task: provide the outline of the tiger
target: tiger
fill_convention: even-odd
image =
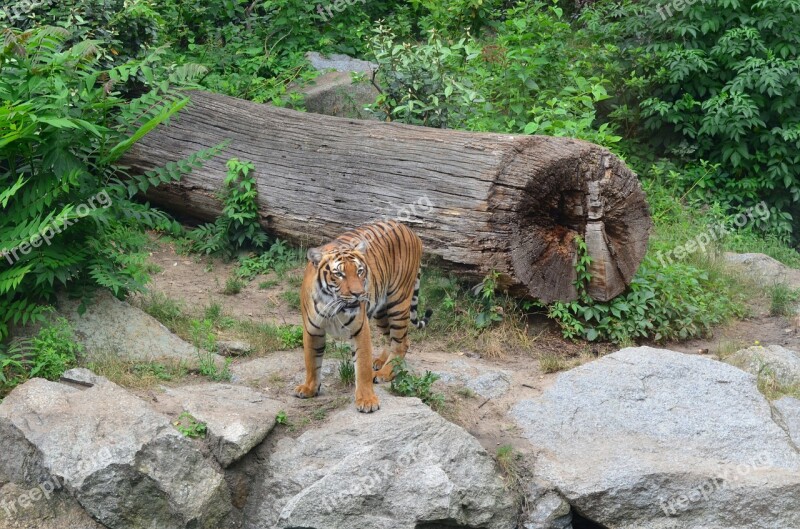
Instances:
[[[380,409],[380,403],[372,384],[393,380],[394,358],[404,358],[408,349],[408,324],[421,329],[428,324],[433,311],[428,309],[423,317],[418,319],[418,308],[421,271],[422,241],[404,224],[390,220],[366,225],[343,234],[331,242],[307,251],[307,263],[300,293],[306,380],[297,386],[294,393],[299,398],[314,398],[321,390],[321,368],[328,334],[336,338],[349,340],[353,351],[356,372],[355,405],[359,412],[370,413]],[[388,341],[380,355],[373,358],[369,318],[374,320],[379,331]]]

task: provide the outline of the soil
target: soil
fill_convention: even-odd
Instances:
[[[504,370],[510,373],[510,389],[500,397],[488,398],[468,393],[459,382],[436,382],[435,388],[446,395],[446,405],[439,411],[448,419],[462,426],[475,436],[490,453],[495,453],[499,445],[512,445],[526,458],[524,440],[508,414],[510,407],[520,400],[537,396],[555,380],[557,373],[545,374],[540,370],[538,358],[543,354],[563,356],[574,366],[618,349],[610,344],[571,343],[562,339],[556,327],[546,320],[530,321],[528,332],[533,342],[531,350],[523,352],[508,350],[501,354],[483,354],[479,351],[449,351],[435,339],[415,344],[413,334],[411,349],[406,359],[413,371],[449,371],[454,360],[461,360],[480,371]],[[300,288],[289,286],[288,277],[302,277],[303,268],[292,270],[279,279],[273,274],[258,277],[247,283],[237,295],[224,295],[225,283],[237,267],[237,263],[202,257],[179,255],[170,242],[157,241],[150,260],[161,269],[152,276],[151,290],[183,303],[191,312],[213,303],[221,304],[224,314],[243,320],[280,324],[300,324],[300,313],[282,296],[285,291]],[[270,353],[262,358],[239,358],[234,362],[233,371],[245,383],[287,403],[288,415],[293,418],[289,434],[294,436],[338,407],[352,404],[352,389],[340,385],[334,370],[338,360],[325,358],[330,366],[321,396],[309,402],[291,397],[294,385],[299,382],[303,372],[302,351],[298,350]],[[707,338],[663,344],[645,344],[693,354],[724,355],[757,343],[761,345],[777,344],[800,351],[800,335],[797,321],[769,315],[766,295],[749,302],[750,317],[714,328]],[[266,281],[277,282],[274,286],[260,290],[259,284]]]

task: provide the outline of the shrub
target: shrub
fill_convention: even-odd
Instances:
[[[772,206],[771,227],[785,237],[792,230],[790,213],[798,214],[800,201],[800,100],[797,96],[797,79],[800,73],[800,0],[710,0],[683,4],[682,11],[667,11],[660,0],[625,2],[621,7],[607,3],[585,15],[586,24],[595,25],[599,35],[609,34],[627,39],[625,58],[629,61],[623,89],[630,94],[631,107],[620,105],[612,115],[635,122],[642,136],[664,152],[685,160],[704,159],[719,168],[695,185],[708,196],[734,206],[751,206],[764,198]]]
[[[176,224],[164,214],[132,200],[136,194],[162,182],[174,181],[217,152],[214,148],[191,156],[188,160],[167,164],[164,168],[122,180],[117,160],[141,137],[182,108],[187,101],[169,92],[168,82],[129,102],[114,92],[114,85],[145,69],[147,60],[126,63],[103,73],[97,67],[102,48],[96,43],[87,40],[68,47],[69,32],[63,28],[47,27],[25,31],[6,29],[0,55],[0,252],[3,258],[0,268],[0,340],[7,335],[9,322],[24,324],[41,316],[43,303],[52,298],[59,286],[70,285],[77,294],[85,295],[95,286],[104,286],[120,297],[129,291],[141,289],[146,279],[143,227],[175,230]]]
[[[607,81],[596,73],[602,71],[599,65],[611,55],[615,48],[587,43],[588,37],[581,33],[575,34],[559,8],[541,2],[529,1],[503,12],[502,19],[496,25],[497,36],[487,43],[470,35],[457,40],[443,37],[436,31],[431,31],[425,43],[401,42],[392,30],[384,26],[378,26],[371,42],[372,51],[379,66],[379,78],[385,89],[372,109],[380,118],[434,127],[463,128],[471,130],[577,137],[609,146],[620,140],[606,125],[597,125],[595,105],[608,97],[605,87]]]
[[[222,214],[212,223],[204,224],[191,231],[188,235],[191,251],[208,254],[221,254],[229,259],[238,250],[250,247],[262,248],[268,240],[259,223],[256,180],[251,173],[255,166],[249,162],[241,162],[235,157],[227,161],[228,172],[223,184],[224,188],[220,195],[223,202]]]

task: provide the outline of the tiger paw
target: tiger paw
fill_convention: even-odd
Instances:
[[[366,393],[361,395],[357,394],[355,400],[356,406],[359,412],[365,413],[369,413],[376,411],[380,409],[380,403],[378,397],[373,393]]]
[[[380,370],[384,365],[386,361],[380,358],[381,357],[377,357],[373,359],[373,370],[376,371]]]
[[[317,396],[320,390],[321,384],[315,385],[302,384],[295,387],[294,395],[299,398],[311,398]]]
[[[385,366],[378,371],[374,373],[373,379],[373,383],[377,383],[390,382],[394,377],[393,371],[390,366]]]

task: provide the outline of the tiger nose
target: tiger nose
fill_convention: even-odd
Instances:
[[[357,287],[352,289],[351,290],[351,294],[356,297],[360,297],[361,296],[365,293],[365,291],[363,287]]]

